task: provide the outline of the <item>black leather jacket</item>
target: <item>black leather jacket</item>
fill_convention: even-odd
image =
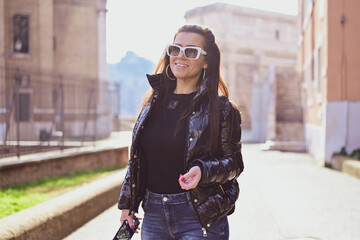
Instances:
[[[186,169],[188,170],[195,165],[201,166],[202,172],[202,176],[198,185],[195,189],[191,189],[190,193],[193,205],[199,217],[201,224],[206,228],[210,227],[223,217],[232,213],[235,207],[235,203],[239,194],[239,188],[237,178],[244,169],[241,151],[241,120],[239,112],[225,96],[219,97],[220,104],[220,117],[219,154],[215,157],[210,157],[209,124],[206,78],[200,87],[200,89],[192,101],[192,114],[190,114],[188,121],[188,128],[185,157]],[[118,209],[130,209],[130,213],[138,212],[138,207],[143,199],[146,190],[144,162],[145,161],[138,146],[139,138],[147,118],[162,93],[162,74],[147,75],[150,84],[155,92],[151,100],[145,106],[139,115],[133,130],[132,143],[131,147],[128,171],[122,186],[119,198]]]

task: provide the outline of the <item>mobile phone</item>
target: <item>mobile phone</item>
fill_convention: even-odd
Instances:
[[[127,220],[125,220],[127,223],[127,227],[130,233],[130,239],[136,231],[140,224],[140,223],[136,216],[134,215],[132,215],[134,224],[134,228],[132,229],[129,224]]]
[[[140,224],[139,220],[137,219],[135,215],[133,215],[134,227],[134,229],[131,228],[130,225],[127,220],[124,221],[115,235],[113,239],[114,240],[130,240],[136,231],[137,229]]]

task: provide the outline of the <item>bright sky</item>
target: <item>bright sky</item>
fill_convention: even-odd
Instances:
[[[107,63],[115,63],[120,61],[127,51],[131,51],[156,63],[159,59],[167,43],[172,41],[173,36],[179,27],[186,23],[184,17],[186,11],[195,8],[219,2],[226,3],[265,10],[293,15],[297,15],[298,0],[217,0],[184,0],[180,1],[164,0],[107,0],[107,7],[108,11],[107,16]]]

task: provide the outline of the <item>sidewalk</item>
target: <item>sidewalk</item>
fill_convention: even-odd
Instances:
[[[346,240],[360,240],[360,180],[337,171],[317,166],[315,162],[308,154],[298,153],[287,153],[275,151],[260,151],[260,144],[244,144],[243,151],[245,170],[239,178],[241,191],[235,213],[229,217],[231,240],[274,240],[297,239]],[[66,238],[64,240],[94,240],[111,239],[119,226],[120,210],[113,206]],[[139,234],[132,239],[140,240]],[[138,216],[144,216],[141,211]]]

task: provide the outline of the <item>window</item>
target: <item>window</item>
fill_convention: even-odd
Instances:
[[[18,109],[20,110],[16,111],[16,121],[29,121],[30,119],[30,94],[28,93],[19,93],[19,101],[18,103],[16,98],[16,107],[20,108]]]
[[[309,56],[309,57],[305,63],[304,66],[304,77],[306,86],[307,98],[306,96],[307,106],[312,106],[313,104],[313,90],[312,71],[312,61],[313,57],[311,56]]]
[[[322,54],[321,56],[322,52],[321,49],[323,48],[319,47],[318,49],[317,62],[317,87],[318,93],[321,93],[322,89],[321,90],[322,70]]]
[[[13,20],[13,51],[19,53],[29,53],[29,18],[28,16],[20,15],[14,15]]]
[[[276,40],[279,40],[280,38],[280,34],[279,30],[276,30],[275,32],[275,36]]]
[[[314,81],[315,77],[315,67],[314,60],[315,62],[314,57],[312,54],[311,61],[311,81]]]
[[[321,103],[323,101],[322,96],[322,90],[323,66],[323,55],[323,37],[322,33],[321,33],[317,35],[316,39],[315,48],[313,53],[315,58],[315,78],[314,87],[316,90],[316,95],[317,103]]]

